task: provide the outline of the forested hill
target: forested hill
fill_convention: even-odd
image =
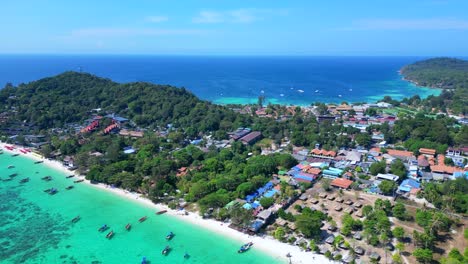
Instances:
[[[401,72],[407,80],[414,82],[421,86],[447,89],[468,88],[468,61],[454,58],[434,58],[432,59],[424,60],[405,66],[401,70]]]
[[[0,107],[7,109],[15,109],[16,115],[14,119],[34,123],[43,129],[54,127],[60,127],[65,124],[82,121],[90,116],[90,109],[101,108],[107,112],[114,112],[132,120],[139,126],[148,127],[164,125],[171,123],[178,127],[183,127],[195,134],[201,131],[218,131],[220,122],[224,124],[224,129],[231,129],[233,124],[241,116],[226,108],[201,100],[187,90],[164,85],[158,85],[140,82],[121,84],[86,73],[66,72],[53,77],[46,78],[16,87],[9,85],[0,90]]]
[[[401,73],[404,75],[405,79],[416,83],[417,85],[444,89],[441,95],[437,96],[430,96],[418,104],[421,106],[428,106],[432,108],[440,109],[444,111],[449,110],[454,114],[468,114],[468,61],[451,58],[434,58],[417,62],[406,66],[401,69]]]

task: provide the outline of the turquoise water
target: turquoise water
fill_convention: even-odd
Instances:
[[[253,248],[248,253],[240,254],[236,252],[242,242],[232,240],[166,215],[155,215],[155,210],[146,206],[84,183],[74,184],[73,179],[66,179],[64,173],[52,169],[42,164],[34,164],[33,160],[21,156],[13,157],[6,152],[0,156],[0,179],[8,179],[10,174],[19,173],[12,181],[0,181],[0,263],[140,263],[144,255],[153,263],[283,263]],[[101,233],[97,229],[106,223],[116,234],[111,240],[104,238],[108,231]],[[59,189],[57,195],[48,195],[42,191],[52,187]],[[173,249],[167,256],[162,256],[161,251],[168,244]],[[176,235],[171,241],[167,242],[164,236],[171,231]],[[48,183],[40,179],[48,174],[54,179]],[[70,221],[78,214],[82,219],[75,224]],[[138,219],[143,216],[149,216],[145,222],[139,224]],[[18,182],[27,176],[31,180],[23,184]],[[132,223],[131,231],[125,231],[126,223]],[[185,251],[191,255],[189,259],[183,259]],[[64,190],[69,185],[76,186],[71,190]],[[9,164],[16,167],[8,169]]]

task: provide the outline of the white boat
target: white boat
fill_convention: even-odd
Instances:
[[[302,90],[296,90],[300,93],[304,93],[304,91]]]
[[[318,93],[319,91],[320,90],[315,90],[315,93]]]
[[[280,94],[281,97],[285,96],[283,95],[285,94]]]
[[[342,97],[341,93],[339,96],[338,94],[338,97]]]

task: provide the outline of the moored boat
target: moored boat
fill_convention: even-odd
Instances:
[[[141,223],[144,222],[147,218],[147,216],[143,216],[145,217],[141,217],[138,221]]]
[[[167,212],[167,210],[162,210],[155,213],[158,215],[159,215],[163,214]]]
[[[114,235],[114,231],[111,230],[106,236],[107,239],[111,239]]]
[[[20,183],[24,183],[29,182],[30,178],[28,177],[26,178],[25,178],[21,180],[20,179]]]
[[[10,165],[6,168],[10,169],[16,167],[14,165]]]
[[[141,264],[149,264],[149,263],[146,257],[144,256],[142,259]]]
[[[70,175],[66,176],[66,178],[71,178],[75,176],[73,175]]]
[[[167,255],[170,251],[171,249],[169,245],[167,245],[162,251],[162,255]]]
[[[17,173],[12,173],[14,174],[10,174],[9,177],[12,178],[17,176],[19,174]]]
[[[79,183],[84,181],[84,179],[79,179],[81,180],[75,180],[74,183]]]
[[[102,232],[108,229],[109,227],[105,224],[99,228],[98,231],[101,232]]]
[[[170,240],[174,237],[174,233],[173,232],[169,232],[166,236],[166,240]]]
[[[70,221],[73,223],[74,223],[78,222],[81,218],[79,215],[75,217]]]
[[[50,188],[43,191],[47,193],[50,195],[55,195],[58,191],[58,189],[54,188]]]
[[[184,255],[185,260],[186,259],[190,258],[190,255],[186,252]]]
[[[66,190],[70,190],[74,188],[75,187],[71,185],[67,187],[66,186]]]
[[[35,161],[34,164],[39,164],[45,162],[42,160],[38,160],[40,161]]]
[[[47,181],[51,181],[52,179],[52,177],[50,176],[44,176],[46,177],[42,177],[41,179]]]
[[[129,231],[130,231],[131,227],[131,225],[129,222],[125,227],[126,230]]]
[[[253,243],[254,242],[249,242],[245,244],[241,246],[241,247],[238,251],[238,253],[243,253],[247,251],[252,247]]]
[[[20,155],[17,153],[15,154],[13,154],[12,157],[15,157]]]

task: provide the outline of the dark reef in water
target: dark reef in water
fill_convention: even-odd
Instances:
[[[68,227],[63,219],[56,215],[52,215],[33,204],[28,202],[20,196],[16,190],[19,187],[13,187],[9,189],[0,191],[0,210],[1,214],[0,221],[0,262],[7,260],[16,263],[23,263],[34,260],[40,254],[52,248],[57,248],[59,243],[64,236],[67,236]],[[23,223],[27,223],[26,227]]]

